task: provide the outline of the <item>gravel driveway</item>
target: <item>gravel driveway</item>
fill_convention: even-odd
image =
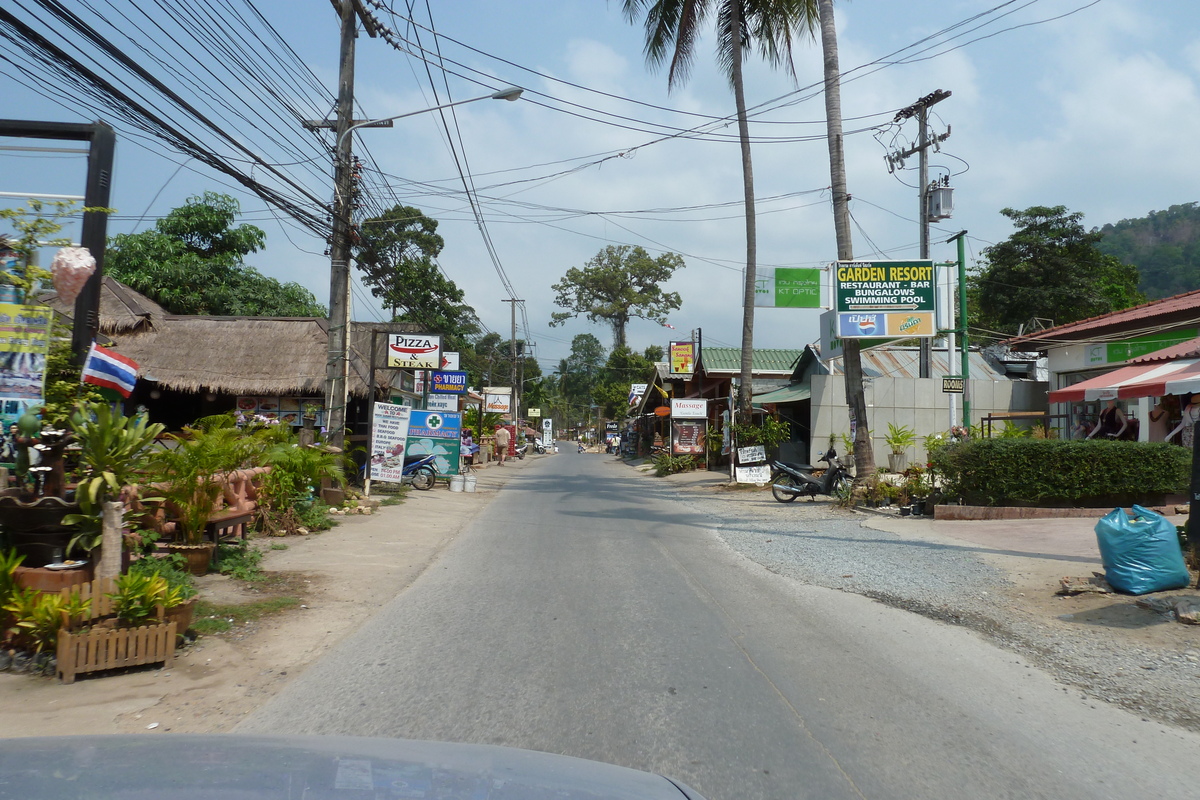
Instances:
[[[1080,623],[1045,611],[1020,602],[1004,569],[981,558],[968,548],[868,527],[866,516],[837,508],[828,501],[775,503],[766,492],[728,489],[714,472],[661,478],[664,489],[687,501],[692,510],[708,515],[719,535],[732,549],[772,571],[802,582],[873,597],[881,602],[972,629],[1043,667],[1064,684],[1064,691],[1078,691],[1090,699],[1115,703],[1148,717],[1200,732],[1200,628],[1156,619],[1149,611],[1137,625],[1173,625],[1168,643],[1148,647],[1135,640],[1136,626]]]

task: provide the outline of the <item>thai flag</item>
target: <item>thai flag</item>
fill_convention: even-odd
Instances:
[[[132,359],[118,354],[93,342],[89,351],[82,373],[82,381],[118,391],[126,398],[130,396],[136,382],[138,366]]]

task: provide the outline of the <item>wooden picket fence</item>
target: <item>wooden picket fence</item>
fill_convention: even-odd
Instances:
[[[58,635],[57,654],[57,674],[63,683],[73,683],[77,674],[162,662],[166,668],[172,667],[176,640],[176,623],[164,621],[164,609],[158,606],[158,622],[133,628],[112,628],[94,624],[82,631],[72,633],[66,620]],[[89,623],[112,614],[112,601],[107,595],[115,590],[114,578],[96,580],[82,586],[63,590],[63,595],[77,590],[81,597],[92,599]]]

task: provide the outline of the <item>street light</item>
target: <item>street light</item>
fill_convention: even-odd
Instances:
[[[351,151],[349,134],[355,129],[473,102],[490,99],[514,101],[521,96],[523,89],[511,86],[489,94],[384,118],[351,123],[351,99],[339,97],[337,127],[339,132],[335,144],[335,192],[330,251],[331,265],[330,317],[326,385],[327,428],[329,444],[343,447],[346,415],[349,343],[349,262],[350,258],[349,237],[352,209],[351,200],[352,188]],[[374,386],[368,389],[373,394]]]

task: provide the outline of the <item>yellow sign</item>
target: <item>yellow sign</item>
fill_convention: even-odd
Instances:
[[[670,374],[675,375],[692,375],[695,368],[696,347],[695,342],[670,342]]]
[[[540,408],[531,408],[527,410],[527,415],[530,417],[535,417],[539,418],[542,416]]]

